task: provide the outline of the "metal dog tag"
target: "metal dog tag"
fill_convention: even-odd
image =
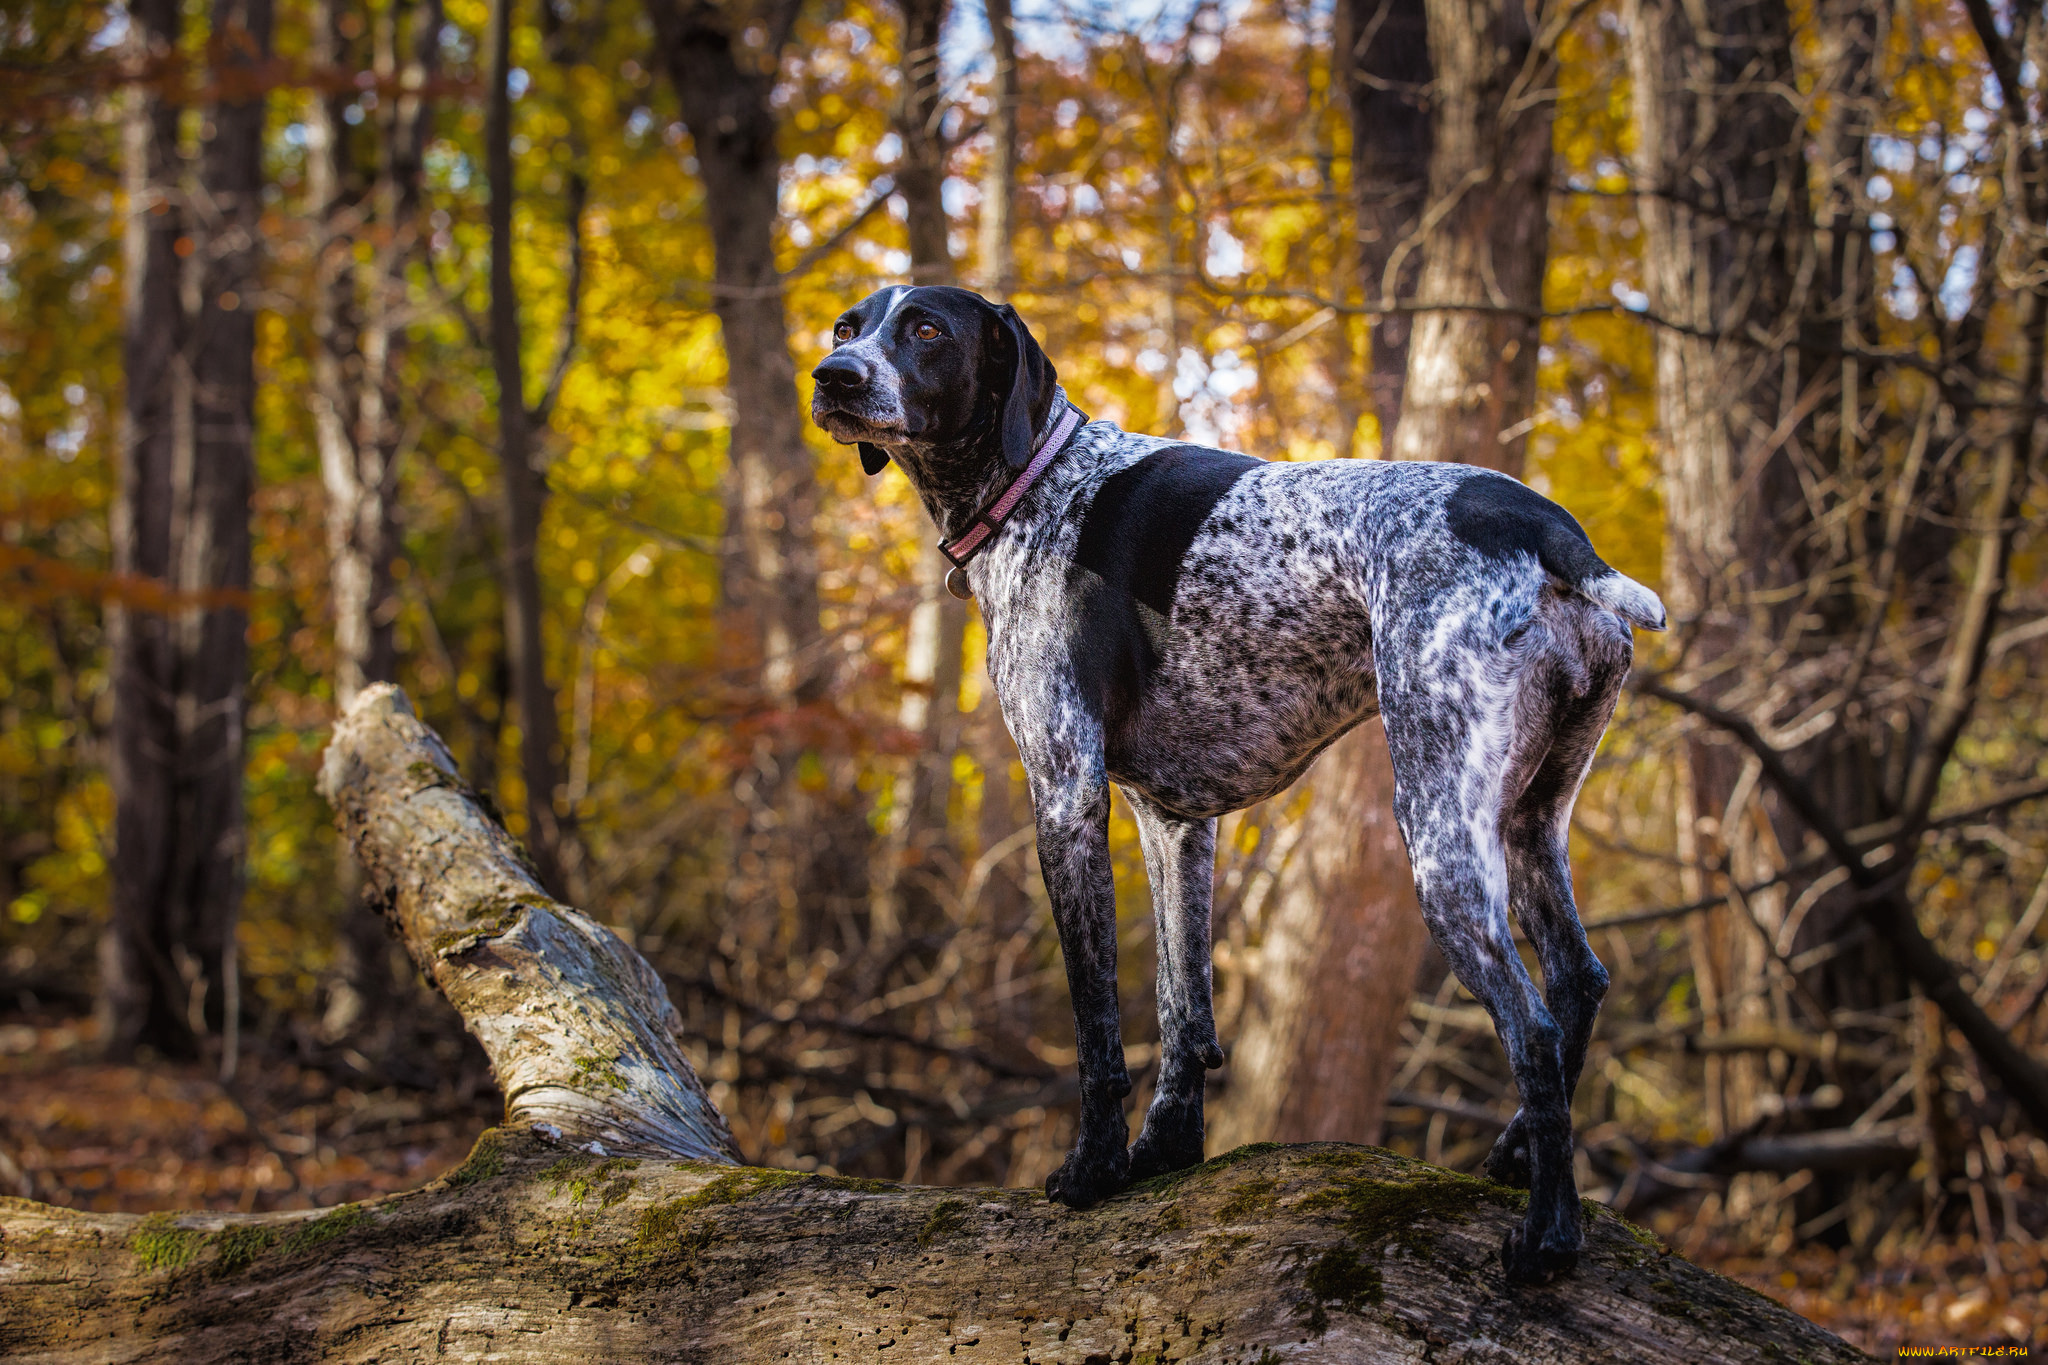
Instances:
[[[950,569],[945,578],[945,586],[951,595],[962,601],[972,600],[973,594],[965,569],[956,566]]]

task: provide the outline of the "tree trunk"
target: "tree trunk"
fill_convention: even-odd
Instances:
[[[419,1191],[329,1210],[265,1215],[92,1215],[0,1199],[0,1355],[33,1362],[399,1359],[762,1361],[891,1350],[918,1362],[1017,1352],[1047,1360],[1404,1361],[1455,1342],[1471,1359],[1508,1362],[1864,1360],[1846,1345],[1756,1293],[1695,1268],[1606,1211],[1593,1214],[1578,1274],[1555,1289],[1508,1291],[1495,1261],[1501,1237],[1519,1217],[1519,1193],[1380,1152],[1350,1147],[1248,1148],[1075,1214],[1028,1190],[949,1190],[732,1166],[723,1124],[674,1044],[675,1017],[652,970],[612,932],[547,897],[399,691],[372,686],[338,728],[320,779],[416,959],[467,1018],[511,1099],[504,1125],[484,1134],[465,1166]]]
[[[884,872],[870,914],[878,934],[910,924],[929,924],[936,904],[929,888],[935,881],[959,874],[948,826],[953,758],[961,739],[959,704],[967,605],[944,589],[949,563],[932,542],[919,557],[916,585],[920,596],[909,621],[899,722],[918,742],[918,750],[904,761],[897,775],[890,829],[884,844]],[[902,100],[895,120],[905,147],[896,182],[905,199],[913,282],[920,284],[953,284],[956,276],[948,242],[949,223],[942,199],[948,149],[941,128],[939,44],[948,0],[903,0]]]
[[[979,225],[979,260],[984,289],[1001,298],[1013,290],[1016,280],[1014,241],[1018,135],[1016,123],[1019,100],[1019,81],[1011,0],[986,0],[986,14],[990,26],[994,62],[987,123],[990,147],[982,183]]]
[[[1790,20],[1783,0],[1721,0],[1702,15],[1676,0],[1638,0],[1628,18],[1630,66],[1638,130],[1638,215],[1644,231],[1644,288],[1652,311],[1679,325],[1655,329],[1659,426],[1663,444],[1666,598],[1686,649],[1712,672],[1691,685],[1708,700],[1724,697],[1743,670],[1729,667],[1752,628],[1749,605],[1777,574],[1769,507],[1755,488],[1744,496],[1743,465],[1798,399],[1796,366],[1789,373],[1782,354],[1796,339],[1795,287],[1805,180],[1799,112],[1783,93],[1792,79]],[[1758,849],[1739,813],[1727,809],[1746,759],[1724,736],[1702,733],[1689,739],[1676,819],[1680,855],[1693,867],[1726,859],[1730,876],[1745,884],[1762,880]],[[1772,1001],[1742,988],[1765,972],[1760,941],[1721,917],[1702,915],[1691,926],[1692,953],[1705,1033],[1772,1022]],[[1715,1135],[1744,1129],[1758,1093],[1758,1058],[1711,1058],[1706,1063],[1706,1111]],[[1706,876],[1687,870],[1682,893],[1695,900],[1711,893]]]
[[[771,704],[786,707],[817,699],[830,676],[813,638],[818,633],[816,555],[811,539],[818,494],[797,400],[794,364],[789,350],[783,286],[774,258],[779,178],[778,121],[770,102],[775,68],[793,12],[773,20],[769,37],[757,46],[728,29],[725,11],[702,0],[648,0],[662,60],[679,97],[706,190],[706,212],[714,247],[714,304],[724,335],[733,410],[728,498],[728,537],[735,547],[724,565],[727,604],[750,612],[762,654],[764,690]]]
[[[324,91],[309,102],[307,165],[308,198],[322,238],[313,299],[315,427],[327,500],[327,532],[335,624],[335,697],[344,708],[368,682],[391,680],[396,661],[392,634],[398,606],[391,565],[398,548],[397,469],[401,440],[399,359],[404,345],[405,268],[417,249],[419,197],[430,106],[417,92],[438,68],[440,3],[395,6],[370,16],[337,0],[319,0],[310,18],[314,62],[331,81],[359,65],[339,27],[344,10],[368,21],[372,36],[369,66],[384,89],[400,92],[380,103],[367,185],[343,115],[354,89]],[[368,270],[357,269],[354,246],[365,238],[374,244]]]
[[[1433,71],[1428,201],[1417,298],[1432,308],[1414,321],[1402,412],[1392,447],[1397,458],[1460,461],[1520,474],[1533,402],[1547,246],[1554,56],[1537,44],[1534,20],[1522,0],[1427,0],[1428,51]]]
[[[907,204],[907,232],[914,284],[952,284],[955,276],[949,242],[949,225],[942,198],[948,150],[942,123],[940,44],[949,0],[899,0],[904,22],[899,66],[901,88],[895,123],[904,148],[894,179]]]
[[[1740,461],[1795,403],[1778,346],[1795,340],[1794,291],[1805,175],[1798,110],[1783,92],[1793,80],[1789,18],[1782,0],[1718,0],[1705,17],[1711,31],[1695,30],[1693,12],[1679,0],[1634,0],[1627,23],[1638,142],[1639,216],[1644,232],[1644,285],[1651,311],[1680,326],[1655,328],[1657,391],[1667,513],[1665,581],[1673,622],[1715,632],[1700,645],[1709,655],[1732,640],[1741,575],[1755,576],[1771,553],[1755,508],[1738,507]]]
[[[399,548],[398,495],[402,395],[399,368],[404,344],[405,270],[417,247],[419,197],[430,106],[419,91],[438,67],[441,6],[396,4],[370,16],[337,0],[318,0],[309,17],[314,62],[331,84],[308,103],[307,196],[321,242],[313,282],[313,411],[324,486],[334,632],[336,701],[344,709],[369,682],[392,680],[396,665],[394,630],[399,605],[393,564]],[[389,941],[375,909],[362,904],[355,866],[345,859],[338,882],[343,920],[335,977],[320,1031],[332,1040],[384,1021],[396,986]],[[343,115],[355,88],[332,86],[362,63],[340,27],[344,11],[371,22],[370,66],[385,90],[400,92],[380,103],[368,185]],[[360,238],[373,243],[370,266],[358,271],[354,247]]]
[[[775,263],[780,161],[773,96],[776,66],[797,17],[795,0],[777,0],[758,15],[762,22],[747,32],[733,26],[729,12],[706,0],[647,0],[661,63],[678,95],[706,190],[706,213],[714,248],[713,301],[723,333],[733,411],[726,506],[728,551],[721,566],[726,610],[735,636],[751,636],[758,651],[763,705],[770,715],[738,788],[745,819],[726,897],[734,905],[767,904],[778,913],[786,942],[866,908],[869,848],[866,819],[843,767],[823,793],[807,793],[794,779],[807,751],[797,711],[827,706],[834,654],[820,639],[817,553],[813,537],[819,495],[812,454],[805,443],[786,319],[783,283]]]
[[[1210,1149],[1221,1151],[1248,1141],[1380,1140],[1387,1089],[1399,1057],[1400,1034],[1426,938],[1406,851],[1392,813],[1392,773],[1383,729],[1375,719],[1344,737],[1319,759],[1309,779],[1310,795],[1294,850],[1275,878],[1242,1024],[1230,1045],[1229,1080],[1216,1097],[1209,1120]]]
[[[1421,223],[1428,187],[1432,121],[1425,101],[1432,78],[1425,0],[1339,0],[1333,32],[1335,79],[1341,79],[1348,96],[1352,147],[1352,187],[1357,206],[1361,290],[1369,302],[1413,299],[1423,259]],[[1372,322],[1368,389],[1383,454],[1391,452],[1405,390],[1411,315],[1392,311]]]
[[[194,1054],[211,1029],[226,1028],[223,1070],[232,1068],[238,987],[234,939],[243,879],[242,778],[253,450],[255,299],[264,99],[252,68],[269,53],[270,0],[218,0],[212,11],[207,63],[223,99],[209,108],[195,175],[188,173],[175,99],[146,85],[134,88],[126,136],[129,213],[125,243],[128,286],[125,350],[128,395],[111,529],[115,573],[128,589],[108,606],[114,700],[112,783],[116,803],[112,909],[101,947],[101,1035],[111,1056],[128,1057],[145,1044],[169,1053]],[[180,6],[149,0],[130,8],[131,39],[141,57],[175,52],[180,40]]]
[[[512,0],[493,0],[487,141],[491,277],[489,337],[498,389],[499,451],[506,537],[501,571],[507,657],[520,731],[520,749],[528,843],[544,884],[564,892],[569,824],[557,804],[563,784],[560,726],[554,690],[547,678],[537,546],[547,485],[536,462],[535,421],[526,404],[518,300],[512,272],[514,183],[511,146],[510,53]]]
[[[1405,260],[1419,255],[1420,294],[1428,301],[1491,301],[1506,312],[1423,312],[1411,334],[1382,322],[1374,331],[1373,395],[1386,447],[1399,458],[1457,459],[1520,474],[1534,392],[1541,284],[1546,260],[1550,106],[1540,83],[1548,65],[1528,62],[1534,36],[1516,0],[1474,5],[1431,0],[1426,18],[1421,0],[1348,0],[1336,35],[1352,81],[1354,172],[1361,213],[1361,264],[1367,296],[1375,300],[1413,273]],[[1426,939],[1406,851],[1392,816],[1393,774],[1382,728],[1374,722],[1345,737],[1317,762],[1297,849],[1277,877],[1231,1077],[1210,1124],[1218,1146],[1252,1139],[1377,1141],[1408,1002]],[[1416,92],[1433,80],[1430,118],[1415,112]],[[1427,213],[1415,182],[1426,165],[1429,190]],[[1398,386],[1389,373],[1397,353],[1406,367]]]

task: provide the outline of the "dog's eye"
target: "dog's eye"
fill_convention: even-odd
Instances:
[[[913,334],[917,339],[929,341],[935,339],[941,335],[940,329],[931,322],[925,322],[920,324],[914,329]]]
[[[855,329],[851,323],[841,322],[835,328],[833,334],[835,341],[843,343],[852,339],[855,335]]]

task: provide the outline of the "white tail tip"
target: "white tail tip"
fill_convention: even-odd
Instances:
[[[1635,626],[1652,631],[1661,631],[1667,628],[1667,618],[1661,599],[1650,589],[1620,573],[1611,570],[1605,574],[1582,583],[1578,590],[1592,601],[1614,612]]]

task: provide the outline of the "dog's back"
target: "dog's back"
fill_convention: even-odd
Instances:
[[[1102,717],[1110,776],[1192,816],[1241,808],[1287,787],[1325,746],[1378,709],[1382,668],[1403,688],[1446,684],[1470,668],[1525,667],[1542,659],[1572,675],[1611,671],[1629,633],[1608,611],[1662,624],[1655,596],[1603,564],[1569,513],[1512,479],[1468,466],[1349,460],[1291,464],[1129,435],[1097,422],[1080,452],[1100,464],[1040,554],[1066,563],[1062,628],[1033,635],[1065,638],[1072,653],[1075,685]],[[1397,632],[1415,645],[1376,661],[1375,630]],[[1532,631],[1547,601],[1549,624]]]

